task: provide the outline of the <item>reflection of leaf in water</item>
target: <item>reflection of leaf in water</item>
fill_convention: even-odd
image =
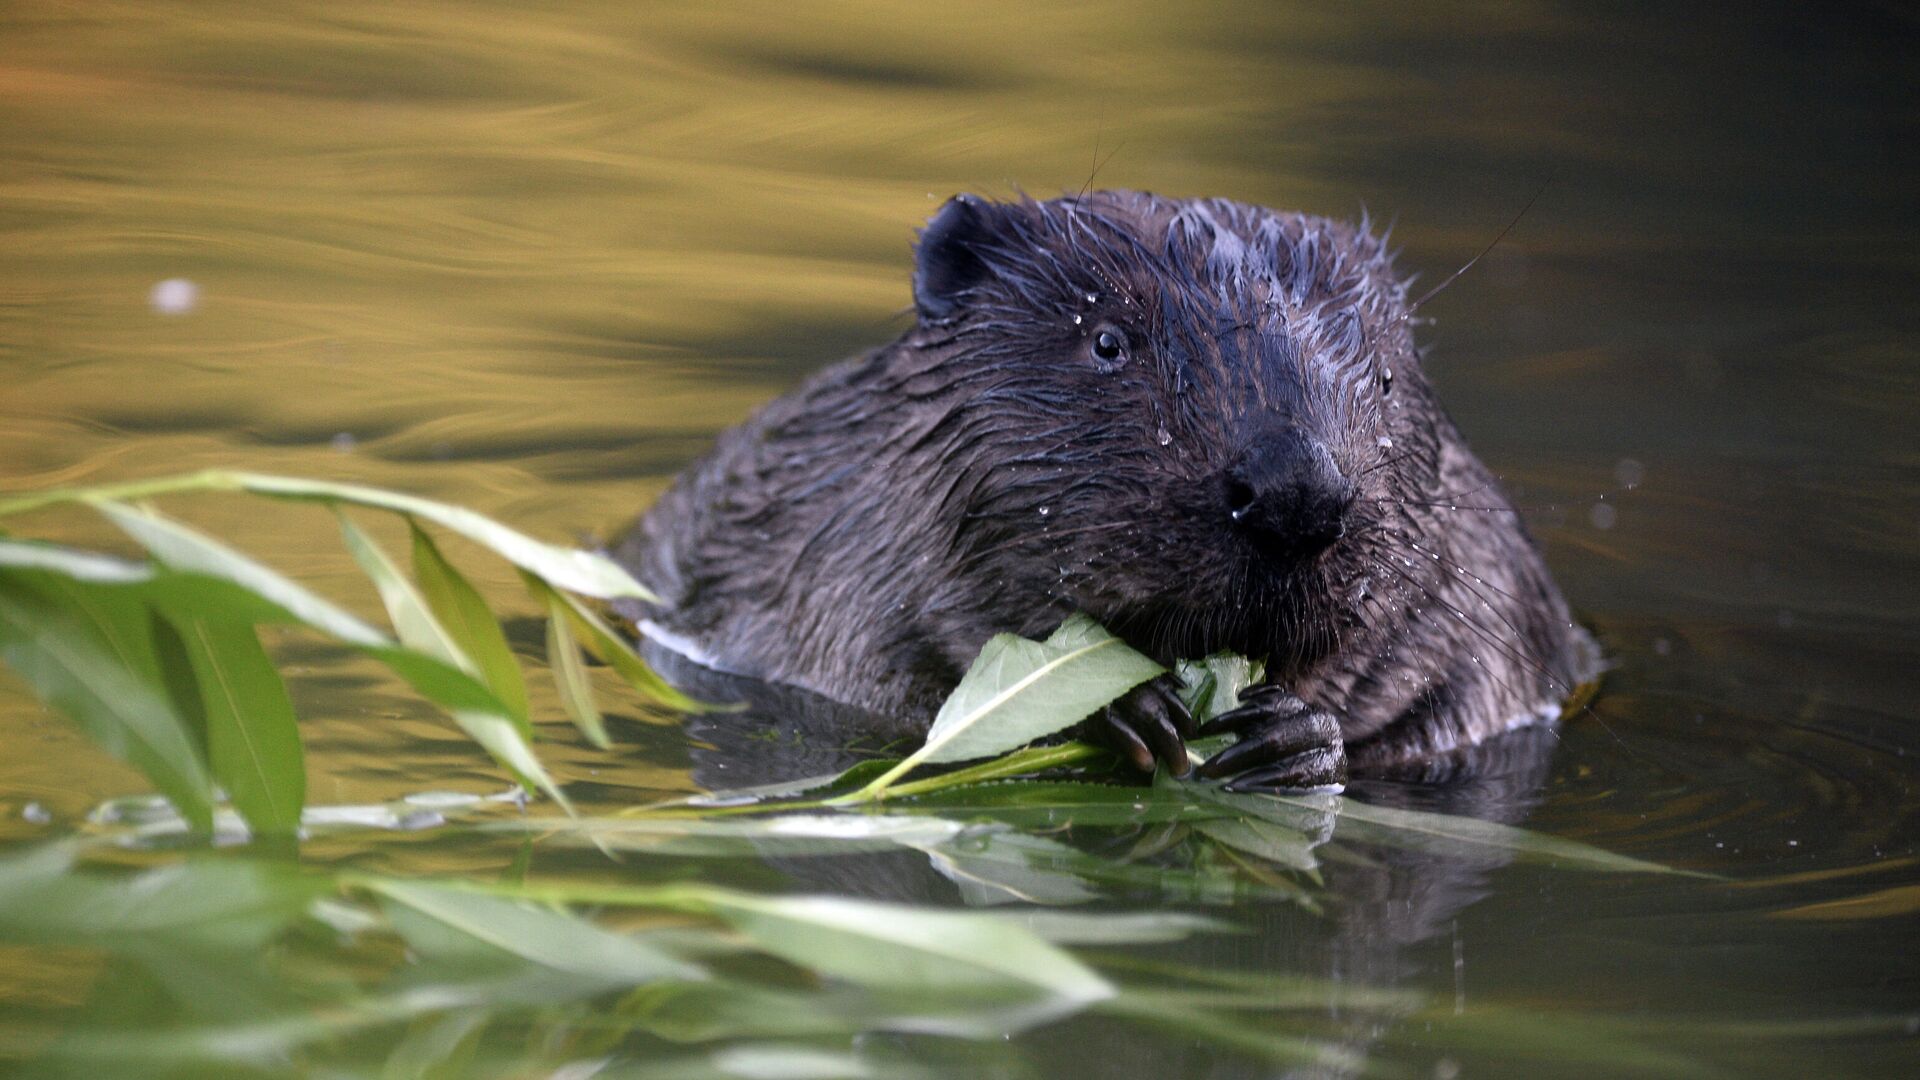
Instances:
[[[1576,870],[1676,874],[1697,877],[1712,876],[1677,869],[1615,853],[1577,841],[1476,818],[1387,807],[1342,797],[1339,801],[1337,834],[1340,838],[1470,857],[1494,854]]]
[[[1772,913],[1772,917],[1779,918],[1830,921],[1886,918],[1910,915],[1920,910],[1920,884],[1892,887],[1854,896],[1802,905]]]
[[[1197,822],[1193,828],[1210,839],[1265,861],[1296,870],[1309,871],[1317,868],[1318,863],[1313,853],[1314,843],[1303,835],[1276,824],[1256,818],[1238,819],[1222,819]]]
[[[1083,879],[1062,867],[1084,860],[1077,850],[1046,837],[1017,835],[995,830],[924,849],[935,869],[956,885],[968,906],[986,906],[1017,902],[1052,905],[1084,903],[1100,895]]]

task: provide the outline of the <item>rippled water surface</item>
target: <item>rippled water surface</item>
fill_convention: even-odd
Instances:
[[[1436,282],[1486,245],[1548,183],[1509,237],[1423,311],[1431,374],[1470,440],[1525,505],[1562,586],[1616,662],[1600,700],[1542,751],[1541,785],[1453,805],[1725,880],[1624,877],[1443,865],[1363,879],[1342,928],[1246,910],[1254,936],[1203,946],[1221,964],[1298,959],[1460,1002],[1581,1011],[1628,1025],[1752,1023],[1769,1038],[1713,1042],[1696,1063],[1728,1075],[1902,1075],[1920,1065],[1920,1043],[1884,1027],[1852,1032],[1844,1022],[1920,1012],[1920,761],[1920,458],[1911,417],[1920,404],[1920,228],[1915,91],[1920,25],[1898,5],[1597,13],[1577,3],[1398,6],[547,4],[22,4],[0,12],[0,483],[11,491],[223,466],[362,481],[457,501],[558,541],[612,533],[725,427],[822,364],[904,327],[912,231],[951,192],[1055,194],[1090,182],[1394,221],[1403,265]],[[425,788],[496,791],[503,781],[477,748],[408,696],[334,655],[292,653],[317,803],[375,802]],[[0,839],[11,845],[64,834],[99,801],[145,787],[7,679],[0,687]],[[368,612],[374,607],[324,515],[204,496],[172,505],[183,515]],[[1026,1035],[1014,1052],[1039,1074],[1257,1075],[1191,1038],[1073,1023]],[[549,760],[589,803],[607,807],[695,789],[689,743],[679,727],[628,714],[611,755],[556,735]],[[1364,1035],[1416,1075],[1557,1075],[1553,1058],[1498,1045],[1426,1049],[1417,1027]],[[423,838],[415,844],[327,842],[312,857],[415,871],[495,872],[514,851]],[[62,959],[15,948],[0,975],[0,1015],[31,1016],[91,992]],[[111,545],[84,514],[36,516],[34,535]],[[958,904],[951,882],[902,876],[899,895]],[[511,571],[475,562],[482,585],[512,606]],[[532,620],[509,627],[529,656],[540,648]]]

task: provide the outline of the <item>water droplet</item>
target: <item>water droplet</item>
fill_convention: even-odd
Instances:
[[[1611,529],[1616,523],[1617,513],[1614,507],[1601,501],[1592,506],[1589,512],[1589,521],[1596,529],[1605,530]]]
[[[1084,294],[1085,298],[1088,303],[1096,303],[1098,299],[1097,293],[1088,292]]]
[[[1073,324],[1077,326],[1083,324],[1083,317],[1077,314],[1073,316]]]
[[[1038,508],[1038,514],[1043,517],[1050,514],[1050,507],[1046,506],[1042,506]]]
[[[1387,436],[1380,436],[1377,440],[1377,445],[1383,449],[1391,449],[1394,445],[1392,439]]]
[[[1156,439],[1159,445],[1163,447],[1170,445],[1172,441],[1172,436],[1169,430],[1163,424],[1158,427]]]

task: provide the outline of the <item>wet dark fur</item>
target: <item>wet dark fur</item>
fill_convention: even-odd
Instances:
[[[694,646],[712,666],[807,688],[866,709],[927,721],[990,634],[1042,635],[1080,609],[1162,661],[1227,649],[1270,658],[1273,679],[1339,719],[1355,767],[1418,759],[1554,713],[1570,687],[1598,670],[1596,649],[1570,616],[1517,516],[1432,394],[1413,343],[1405,289],[1382,242],[1365,228],[1220,200],[1177,201],[1129,191],[991,205],[992,230],[969,248],[979,264],[950,312],[928,312],[896,342],[827,369],[721,437],[713,453],[686,471],[615,552],[666,603],[627,612]],[[1304,565],[1267,557],[1222,514],[1221,471],[1278,416],[1313,433],[1357,491],[1342,540]],[[1097,362],[1086,343],[1101,325],[1124,330],[1133,350],[1115,371]]]

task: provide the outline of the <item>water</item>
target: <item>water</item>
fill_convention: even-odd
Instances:
[[[1404,264],[1434,283],[1475,254],[1547,183],[1508,238],[1426,308],[1430,372],[1470,440],[1527,507],[1559,580],[1617,665],[1597,706],[1544,751],[1543,786],[1447,804],[1727,880],[1565,875],[1536,868],[1433,866],[1359,880],[1407,892],[1361,898],[1340,931],[1255,907],[1235,912],[1261,932],[1201,953],[1225,961],[1317,962],[1456,1002],[1581,1011],[1642,1024],[1751,1021],[1767,1032],[1917,1011],[1920,664],[1920,467],[1909,416],[1920,400],[1914,85],[1920,25],[1896,8],[1612,12],[1534,2],[1460,8],[1004,4],[979,8],[626,5],[193,5],[83,8],[26,2],[0,15],[0,487],[16,490],[226,466],[377,483],[463,503],[557,540],[616,530],[722,429],[811,370],[903,327],[911,231],[952,191],[1055,193],[1091,182],[1395,221]],[[289,644],[318,804],[381,801],[426,788],[494,791],[501,780],[470,742],[360,667]],[[98,801],[144,788],[7,680],[0,691],[0,839],[12,845],[67,833]],[[202,497],[178,511],[332,594],[373,609],[324,517]],[[678,728],[617,716],[618,754],[560,741],[554,768],[602,807],[695,789]],[[1919,1061],[1910,1037],[1830,1033],[1703,1045],[1700,1058],[1733,1074],[1892,1075]],[[1226,1066],[1184,1037],[1077,1021],[1024,1038],[1021,1049],[1064,1076],[1120,1068],[1110,1054],[1187,1076]],[[1591,1075],[1508,1044],[1432,1048],[1409,1026],[1356,1040],[1433,1075]],[[412,871],[496,872],[511,850],[423,840],[327,842],[311,858]],[[29,1018],[89,992],[57,959],[14,946],[0,983],[0,1013]],[[83,514],[35,517],[35,536],[110,544]],[[899,881],[900,894],[956,903],[943,882]],[[511,573],[473,563],[490,595],[511,595]],[[531,621],[513,636],[537,654]]]

